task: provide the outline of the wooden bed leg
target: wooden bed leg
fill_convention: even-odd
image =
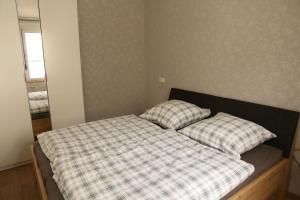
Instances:
[[[276,195],[276,199],[279,200],[283,200],[287,199],[288,188],[289,184],[290,172],[291,170],[292,158],[289,158],[287,163],[283,172],[282,179],[282,184],[280,186]]]

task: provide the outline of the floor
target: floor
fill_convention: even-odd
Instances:
[[[8,170],[7,170],[0,172],[0,200],[40,200],[35,175],[34,169],[32,164],[28,164],[28,165],[23,166]]]

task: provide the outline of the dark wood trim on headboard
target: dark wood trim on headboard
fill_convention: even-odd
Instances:
[[[233,99],[220,97],[206,94],[189,91],[180,89],[172,88],[170,93],[169,100],[174,99],[182,100],[188,102],[192,103],[199,106],[199,107],[211,109],[211,116],[213,116],[219,112],[223,112],[228,113],[233,115],[256,123],[264,127],[277,135],[277,138],[272,139],[266,142],[266,144],[270,145],[282,150],[284,157],[289,157],[291,151],[296,130],[299,118],[299,112],[263,105]]]

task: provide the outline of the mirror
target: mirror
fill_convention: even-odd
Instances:
[[[49,102],[47,86],[47,82],[44,58],[42,35],[40,19],[39,8],[39,4],[38,0],[16,0],[18,17],[19,27],[20,27],[21,41],[23,49],[25,77],[27,88],[28,95],[28,99],[32,122],[33,131],[35,139],[38,134],[52,129]]]

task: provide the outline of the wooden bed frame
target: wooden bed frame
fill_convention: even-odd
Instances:
[[[37,182],[39,188],[40,196],[41,200],[48,200],[48,196],[46,190],[42,177],[40,169],[38,165],[37,161],[33,148],[32,144],[30,148],[31,151],[33,163],[35,171]]]
[[[246,102],[203,94],[177,89],[171,89],[170,98],[168,99],[181,99],[201,106],[202,102],[198,98],[205,99],[205,104],[208,104],[207,108],[211,109],[213,115],[220,111],[224,111],[250,120],[256,122],[250,118],[258,115],[258,118],[262,118],[267,116],[259,116],[260,112],[267,112],[265,114],[275,114],[273,112],[284,115],[277,118],[282,121],[288,130],[283,130],[284,135],[282,135],[282,131],[275,120],[275,124],[270,126],[269,122],[263,123],[259,123],[260,125],[265,125],[265,127],[278,134],[276,140],[269,143],[269,145],[274,146],[282,150],[283,150],[283,159],[276,164],[271,168],[252,181],[229,198],[229,200],[265,200],[270,199],[275,200],[282,200],[286,199],[291,163],[291,154],[293,147],[294,137],[299,117],[299,113],[297,112],[280,109]],[[37,181],[40,191],[41,200],[48,200],[47,193],[45,187],[37,161],[36,157],[33,150],[33,146],[31,146],[31,150]],[[220,109],[218,105],[222,101],[222,106],[226,106],[227,103],[231,109],[227,110]],[[241,116],[238,114],[250,109],[249,117]],[[272,128],[278,129],[279,132],[272,130]],[[231,106],[237,103],[237,106]],[[238,109],[242,107],[242,111]]]

